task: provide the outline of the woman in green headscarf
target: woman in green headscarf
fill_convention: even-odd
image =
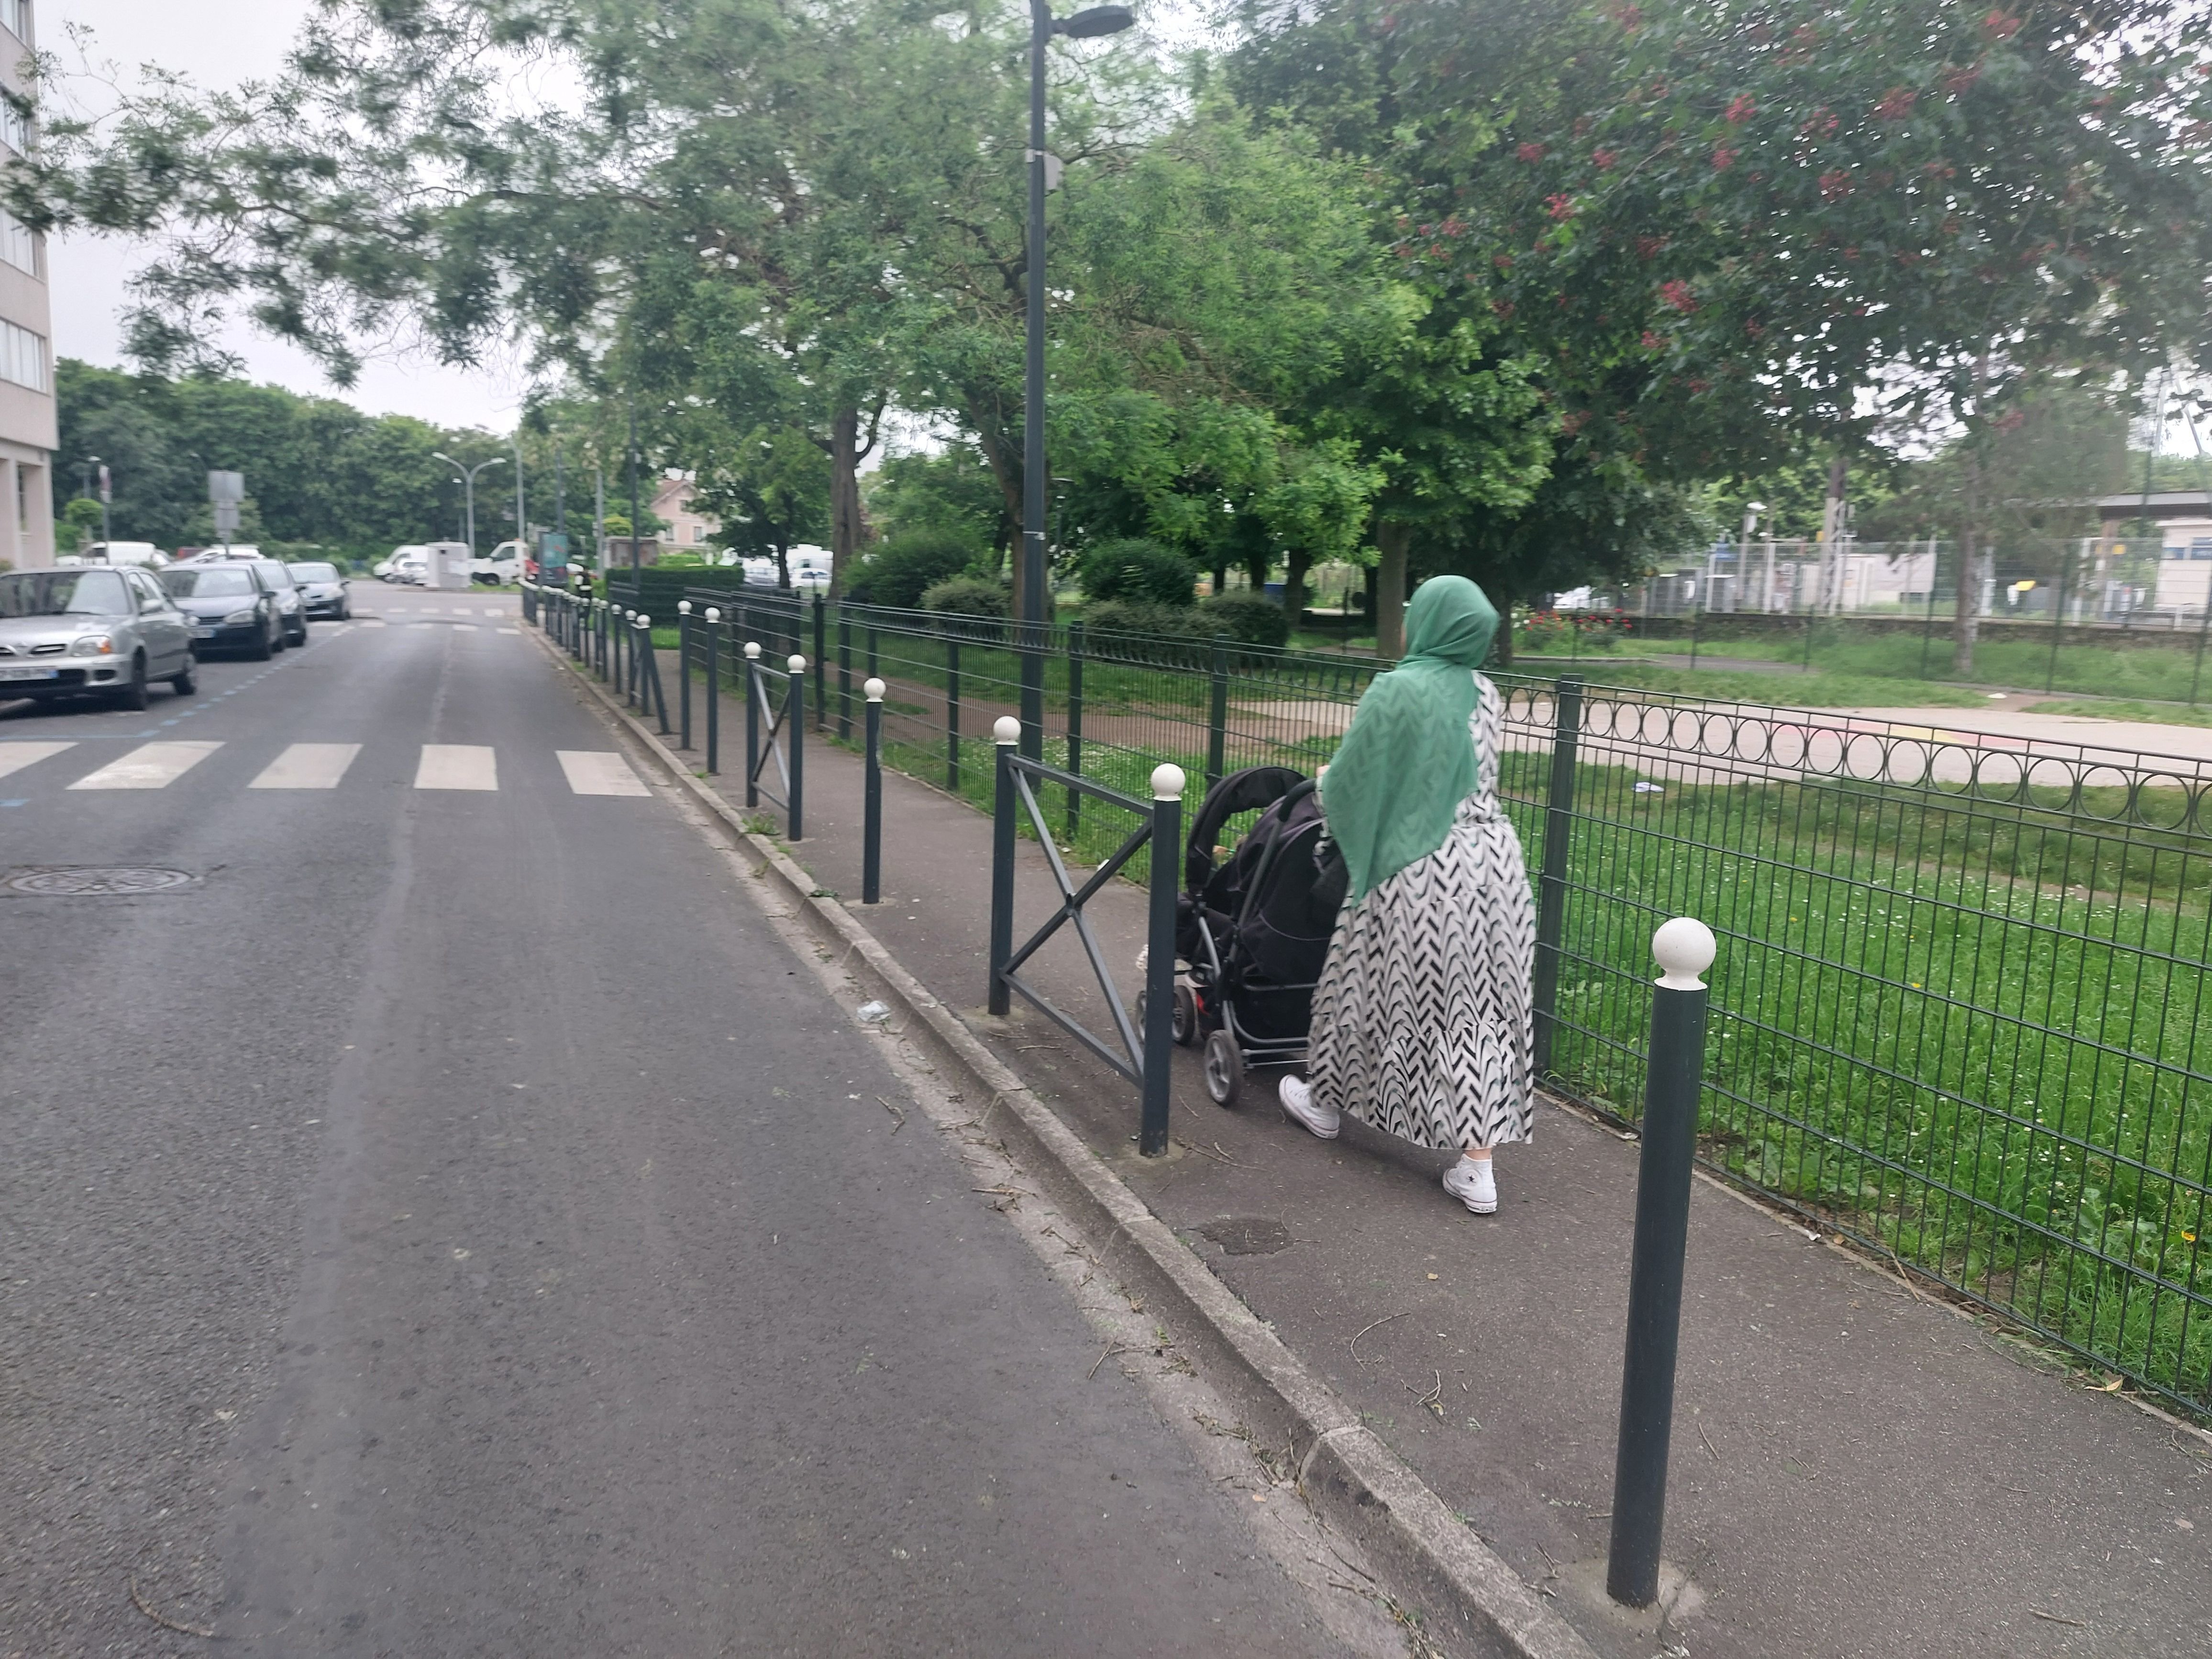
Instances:
[[[1279,1090],[1285,1111],[1321,1138],[1334,1138],[1343,1113],[1413,1143],[1463,1154],[1443,1176],[1443,1187],[1478,1214],[1497,1209],[1492,1148],[1530,1137],[1534,908],[1517,836],[1496,794],[1504,708],[1498,690],[1480,672],[1498,625],[1498,614],[1475,583],[1446,575],[1421,585],[1407,609],[1407,654],[1370,686],[1321,787],[1329,831],[1348,864],[1348,894],[1314,1000],[1309,1077],[1285,1077]]]

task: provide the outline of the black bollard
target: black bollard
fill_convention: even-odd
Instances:
[[[1646,1608],[1657,1600],[1681,1302],[1708,992],[1699,975],[1714,960],[1716,947],[1711,929],[1692,918],[1674,918],[1654,935],[1653,952],[1665,971],[1655,988],[1642,1136],[1607,1589],[1614,1601]]]
[[[881,678],[871,678],[865,683],[866,714],[865,730],[863,903],[871,905],[879,902],[882,855],[882,776],[880,756],[883,705],[886,687]]]

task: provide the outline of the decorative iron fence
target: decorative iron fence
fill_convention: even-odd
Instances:
[[[1698,915],[1719,934],[1700,1125],[1702,1157],[1729,1176],[2191,1410],[2212,1410],[2212,763],[1499,674],[1509,711],[1501,782],[1540,889],[1540,1041],[1549,1086],[1627,1120],[1641,1101],[1651,929],[1669,915]],[[1059,627],[1048,640],[1043,765],[1139,799],[1158,763],[1182,766],[1195,799],[1224,771],[1269,761],[1313,771],[1331,755],[1377,661],[1203,641],[1133,641]],[[848,739],[860,679],[885,679],[884,760],[989,809],[992,721],[1018,712],[1018,653],[1006,623],[695,591],[732,617],[732,635],[778,653],[814,646],[817,725]],[[1041,771],[1037,796],[1061,845],[1095,864],[1121,838]]]

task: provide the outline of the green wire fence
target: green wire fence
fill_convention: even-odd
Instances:
[[[1501,784],[1540,890],[1539,1051],[1547,1086],[1627,1121],[1639,1109],[1653,927],[1671,915],[1697,915],[1718,934],[1700,1126],[1702,1156],[1726,1176],[2191,1410],[2212,1411],[2212,763],[1497,674],[1508,708]],[[1334,750],[1376,659],[1049,628],[1026,644],[1015,623],[808,601],[757,589],[690,593],[722,609],[735,638],[809,656],[817,727],[832,738],[857,731],[865,678],[885,679],[884,761],[989,809],[992,721],[1018,710],[1021,651],[1046,658],[1045,763],[1138,795],[1161,760],[1186,769],[1194,808],[1212,778],[1261,762],[1316,769]],[[1078,858],[1103,857],[1121,826],[1088,822],[1076,799],[1060,801],[1064,842]]]

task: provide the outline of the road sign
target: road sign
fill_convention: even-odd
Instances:
[[[243,474],[237,471],[210,471],[207,475],[209,501],[219,509],[225,506],[234,507],[244,500]]]
[[[103,463],[99,469],[99,496],[103,504],[112,503],[112,481],[109,465]]]

